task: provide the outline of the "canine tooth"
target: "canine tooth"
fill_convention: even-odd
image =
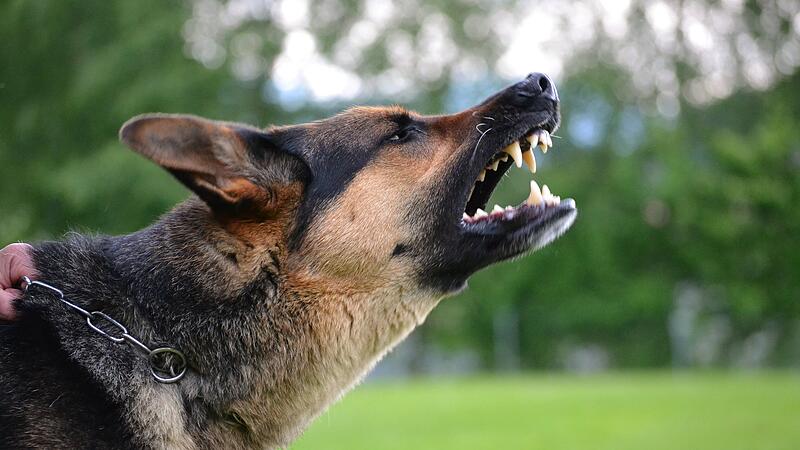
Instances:
[[[542,204],[543,200],[542,193],[539,188],[538,184],[533,180],[531,180],[530,185],[530,193],[528,199],[526,200],[526,204],[534,206]]]
[[[496,160],[492,163],[491,168],[491,169],[496,171],[498,168],[500,161],[501,160]]]
[[[484,169],[482,169],[478,177],[478,181],[484,181],[486,173],[486,170]]]
[[[536,161],[532,149],[529,149],[522,153],[522,157],[525,162],[529,168],[531,173],[536,173]]]
[[[503,208],[496,204],[495,204],[493,209],[492,212],[503,212],[504,210]]]
[[[507,153],[514,159],[515,165],[519,168],[521,168],[523,163],[521,149],[518,141],[514,141],[503,150],[503,151]]]
[[[473,216],[475,218],[479,218],[488,216],[488,213],[483,210],[479,208],[478,208]]]
[[[471,218],[465,211],[462,216],[462,220],[466,221],[467,220]]]

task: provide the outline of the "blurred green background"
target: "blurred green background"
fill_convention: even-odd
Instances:
[[[115,136],[122,122],[141,112],[184,112],[259,125],[296,123],[324,117],[351,105],[399,103],[424,113],[455,112],[535,70],[555,78],[563,104],[563,121],[554,150],[539,159],[538,181],[577,201],[580,216],[569,234],[535,255],[488,269],[472,278],[468,291],[442,303],[421,327],[377,368],[367,384],[320,418],[297,448],[727,448],[798,448],[800,421],[800,125],[800,1],[655,1],[347,0],[113,0],[51,1],[1,0],[0,19],[0,244],[55,238],[70,230],[120,234],[142,228],[189,194],[171,176],[120,146]],[[528,175],[513,170],[491,202],[514,205],[526,196]]]

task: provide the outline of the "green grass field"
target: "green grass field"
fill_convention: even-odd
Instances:
[[[420,380],[408,382],[372,383],[357,388],[320,418],[292,448],[298,449],[414,449],[493,449],[690,450],[800,450],[800,375],[788,373],[732,374],[708,373],[662,373],[625,373],[596,376],[541,375],[450,380]]]

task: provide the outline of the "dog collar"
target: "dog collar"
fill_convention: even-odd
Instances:
[[[46,283],[39,281],[32,281],[28,276],[23,276],[23,288],[26,293],[32,287],[37,287],[45,289],[56,295],[60,301],[70,309],[85,318],[87,326],[93,331],[116,343],[126,342],[134,348],[147,355],[151,374],[156,381],[167,384],[178,382],[184,377],[187,369],[187,363],[184,353],[172,347],[159,347],[152,350],[138,339],[129,334],[127,328],[119,322],[101,311],[88,311],[66,299],[62,291]],[[103,321],[107,323],[106,327],[115,328],[119,334],[115,335],[110,331],[105,331],[97,325]]]

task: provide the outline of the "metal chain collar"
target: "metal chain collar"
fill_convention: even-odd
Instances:
[[[84,317],[89,328],[110,340],[116,343],[128,342],[131,346],[147,355],[151,373],[155,380],[161,383],[174,383],[182,379],[187,369],[187,362],[183,353],[176,349],[169,347],[161,347],[152,350],[136,338],[130,335],[126,327],[102,311],[88,311],[65,299],[62,291],[46,283],[38,281],[32,281],[28,276],[23,276],[24,291],[27,292],[33,286],[44,288],[56,294],[61,302],[77,313]],[[118,337],[103,330],[98,325],[102,320],[119,331]]]

